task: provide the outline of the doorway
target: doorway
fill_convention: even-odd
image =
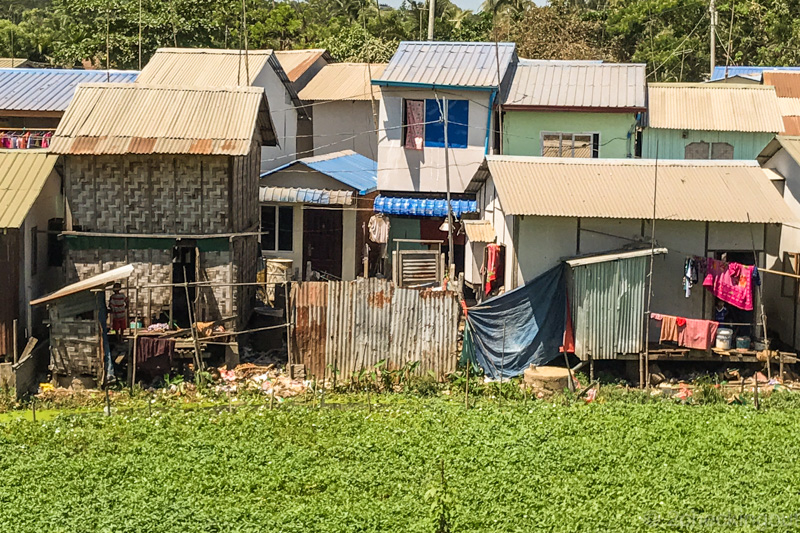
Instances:
[[[190,327],[189,305],[194,303],[196,299],[197,289],[196,285],[190,285],[196,282],[197,266],[197,247],[193,244],[179,244],[173,247],[172,272],[172,311],[173,321],[181,328]],[[187,301],[187,291],[184,285],[186,282],[190,283],[188,290],[189,299]]]
[[[339,210],[317,209],[305,209],[303,217],[303,264],[304,278],[307,279],[310,274],[307,265],[311,263],[311,270],[319,272],[323,278],[341,279],[342,271],[343,212]]]

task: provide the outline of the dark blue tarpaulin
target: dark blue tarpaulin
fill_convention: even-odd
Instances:
[[[517,376],[532,364],[543,365],[558,357],[563,341],[567,316],[566,267],[562,264],[546,272],[523,286],[486,301],[479,305],[468,309],[462,356],[462,362],[470,361],[480,366],[488,377],[497,379]]]

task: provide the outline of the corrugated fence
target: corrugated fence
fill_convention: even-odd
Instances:
[[[460,308],[456,294],[451,292],[396,288],[391,281],[374,279],[352,281],[308,282],[294,285],[292,289],[292,304],[294,312],[293,346],[296,362],[305,365],[306,375],[329,376],[332,368],[336,368],[341,376],[346,378],[362,368],[369,368],[386,359],[388,368],[399,368],[412,361],[420,361],[419,372],[426,373],[431,370],[440,379],[455,370],[457,361],[457,339]]]
[[[575,338],[575,353],[582,360],[593,359],[616,359],[618,354],[639,354],[644,348],[645,297],[648,257],[637,257],[573,267],[572,272],[572,310]]]

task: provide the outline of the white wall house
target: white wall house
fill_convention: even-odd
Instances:
[[[509,83],[512,67],[517,61],[514,43],[491,43],[403,42],[380,77],[374,79],[373,84],[381,88],[381,98],[378,143],[378,188],[382,191],[425,193],[446,193],[446,166],[450,167],[450,189],[452,193],[462,193],[485,156],[494,150],[496,138],[493,134],[495,104],[498,92]],[[445,165],[444,126],[445,115],[447,119],[449,165]]]
[[[333,279],[352,280],[361,273],[360,265],[365,236],[364,225],[369,217],[376,186],[376,162],[350,150],[300,159],[261,175],[259,197],[261,208],[261,242],[262,256],[267,259],[291,260],[293,278],[306,280],[313,271]]]
[[[800,136],[779,136],[766,147],[759,158],[763,167],[776,173],[783,179],[776,182],[787,206],[794,214],[800,220]],[[782,340],[796,349],[800,346],[800,313],[798,313],[798,290],[800,286],[797,280],[787,277],[783,277],[765,287],[765,294],[769,296],[766,301],[766,311],[769,327],[777,332]],[[800,224],[788,224],[783,227],[767,259],[768,268],[796,275],[800,273]]]
[[[274,52],[270,50],[250,50],[245,59],[239,50],[223,50],[176,48],[160,48],[153,56],[138,76],[137,83],[148,85],[171,85],[213,87],[250,85],[264,88],[278,145],[262,147],[261,171],[273,169],[292,161],[298,156],[297,137],[298,127],[307,119],[295,89]]]
[[[306,110],[312,118],[313,136],[313,155],[321,155],[349,149],[373,160],[377,160],[378,145],[377,118],[381,97],[381,91],[379,87],[371,85],[371,80],[383,74],[386,64],[350,63],[334,63],[323,67],[305,86],[299,93],[300,99],[307,103]]]
[[[655,161],[649,160],[613,159],[602,160],[508,156],[489,156],[469,186],[477,195],[480,218],[491,222],[499,244],[506,246],[505,289],[510,290],[520,286],[558,264],[565,258],[650,246],[652,228]],[[684,262],[687,257],[720,257],[724,252],[733,260],[751,264],[755,246],[759,267],[765,265],[772,235],[779,232],[781,223],[790,223],[796,218],[784,204],[771,179],[772,174],[761,169],[753,162],[727,161],[659,161],[655,236],[656,246],[668,249],[668,253],[654,258],[653,311],[692,318],[711,318],[714,297],[697,285],[688,299],[682,288]],[[485,243],[469,241],[475,259],[466,269],[466,280],[474,285],[480,283],[479,263]],[[766,296],[768,287],[780,281],[762,276]]]

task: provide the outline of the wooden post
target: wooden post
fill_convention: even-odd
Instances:
[[[189,295],[189,287],[187,279],[187,273],[185,265],[183,268],[184,274],[184,286],[187,304],[187,312],[189,320],[189,325],[192,336],[194,350],[195,362],[197,371],[202,370],[202,360],[200,354],[198,338],[192,311],[192,307]]]
[[[292,334],[291,329],[290,304],[290,294],[289,287],[290,283],[288,280],[284,283],[285,303],[287,346],[287,359],[291,373],[292,364],[294,364],[291,335]]]
[[[784,364],[783,353],[779,351],[778,353],[779,355],[779,378],[782,382],[784,378]]]
[[[754,389],[754,405],[757,411],[760,407],[759,402],[759,387],[758,383],[757,372],[755,376],[754,374],[754,380],[755,384]]]
[[[19,359],[18,342],[18,319],[13,319],[13,328],[12,332],[13,338],[13,364],[17,364]]]
[[[133,347],[132,351],[131,370],[131,393],[132,395],[135,383],[136,375],[137,346],[138,334],[138,327],[134,329]]]

